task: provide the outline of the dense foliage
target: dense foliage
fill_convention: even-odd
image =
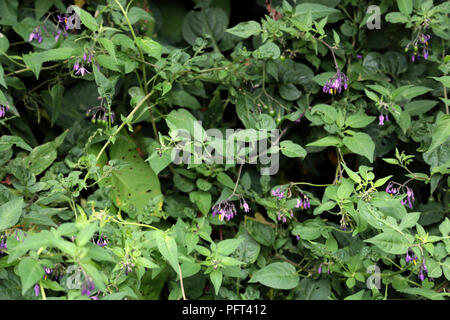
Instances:
[[[73,2],[58,0],[26,1],[2,0],[0,10],[0,299],[445,299],[449,296],[450,264],[449,176],[450,160],[450,117],[447,90],[450,86],[449,22],[450,2],[434,0],[384,0],[374,7],[370,1],[344,0],[229,1],[225,0],[170,1],[80,0]],[[251,150],[264,139],[270,146],[256,154]],[[236,150],[220,161],[224,150]],[[183,161],[175,161],[174,153],[183,154]],[[194,137],[193,141],[184,139],[180,131]]]

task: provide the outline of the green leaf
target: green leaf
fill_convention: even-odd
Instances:
[[[329,201],[325,202],[316,207],[313,212],[314,215],[318,215],[325,211],[331,210],[332,209],[336,206],[336,202],[332,201]]]
[[[236,249],[241,243],[244,239],[245,238],[240,238],[236,239],[228,239],[221,241],[217,244],[217,252],[222,255],[229,255],[236,250]]]
[[[374,93],[373,92],[366,89],[364,89],[365,92],[367,97],[376,102],[380,101],[379,100],[379,97]]]
[[[344,137],[343,142],[348,149],[354,153],[359,154],[366,157],[370,162],[373,162],[374,151],[375,149],[375,145],[370,136],[365,133],[359,132],[351,137],[348,136]]]
[[[215,290],[215,294],[218,295],[219,290],[222,283],[222,281],[223,275],[221,271],[217,270],[213,270],[210,274],[210,278],[212,283],[213,283]]]
[[[253,56],[257,59],[271,59],[275,60],[278,59],[281,53],[280,49],[276,44],[271,41],[268,41],[262,45],[256,50],[253,52]]]
[[[25,159],[25,162],[27,166],[33,174],[37,175],[41,173],[45,170],[56,160],[57,156],[57,149],[61,144],[64,140],[69,131],[67,130],[52,142],[48,142],[33,149],[30,153]]]
[[[276,262],[266,266],[254,273],[249,282],[250,283],[254,283],[258,282],[266,286],[277,289],[283,289],[287,290],[295,288],[299,282],[299,277],[296,271],[295,267],[288,263],[284,262]]]
[[[109,194],[111,200],[122,210],[128,213],[140,212],[152,201],[156,200],[161,196],[161,192],[159,180],[157,176],[146,162],[140,156],[137,150],[137,147],[131,138],[126,133],[118,135],[115,143],[110,148],[110,160],[118,160],[126,162],[126,166],[112,171],[109,177],[99,182],[100,186],[112,186],[111,190]],[[161,197],[155,209],[155,210],[160,211],[163,202]]]
[[[236,36],[246,39],[247,38],[254,35],[258,35],[262,30],[261,31],[261,26],[258,22],[251,20],[252,21],[242,22],[233,27],[234,28],[226,29],[225,31]]]
[[[28,289],[29,289],[38,282],[42,279],[45,273],[44,268],[35,260],[31,258],[27,257],[20,261],[18,268],[18,274],[19,274],[22,286],[22,295],[25,295]]]
[[[302,158],[302,159],[306,157],[306,150],[299,145],[295,143],[290,140],[285,140],[280,143],[281,151],[285,156],[292,158]]]
[[[7,151],[5,150],[10,150],[12,145],[16,145],[16,146],[28,151],[32,151],[33,149],[21,138],[17,136],[3,135],[0,138],[0,152]]]
[[[37,80],[39,77],[39,75],[42,68],[42,64],[45,62],[63,60],[68,59],[72,55],[74,48],[55,48],[57,49],[52,49],[40,52],[36,52],[23,55],[23,61],[31,70],[35,75]]]
[[[407,23],[409,22],[409,18],[403,14],[399,12],[391,12],[387,14],[386,14],[385,18],[387,22],[394,23]]]
[[[437,81],[441,82],[445,87],[450,88],[450,76],[443,76],[439,77],[431,77]]]
[[[337,197],[344,200],[346,199],[353,193],[354,189],[354,185],[351,179],[347,179],[343,178],[341,183],[337,191]]]
[[[413,0],[397,0],[397,4],[399,8],[400,12],[407,16],[408,16],[412,13],[413,7]]]
[[[195,191],[189,193],[189,198],[191,202],[196,204],[200,211],[205,215],[207,215],[211,207],[212,197],[211,198],[211,193],[202,191]]]
[[[137,46],[140,48],[147,54],[151,57],[153,57],[160,61],[161,58],[162,50],[162,46],[157,42],[147,37],[141,38],[142,37],[137,37],[136,42]]]
[[[182,28],[182,33],[184,38],[192,47],[198,37],[202,38],[206,35],[212,36],[213,42],[218,43],[224,37],[226,29],[228,25],[228,17],[224,10],[220,8],[207,8],[200,11],[191,11],[185,16]]]
[[[427,100],[417,100],[415,101],[409,102],[409,103],[405,105],[404,110],[408,112],[411,116],[419,115],[427,112],[433,108],[438,102],[439,101]]]
[[[149,20],[145,22],[148,23],[154,23],[154,19],[150,13],[139,7],[132,7],[128,12],[128,20],[129,18],[131,24],[133,25],[134,24],[140,20]]]
[[[282,84],[278,86],[279,93],[282,98],[288,101],[295,101],[300,98],[301,94],[301,91],[297,89],[297,88],[294,84],[290,83],[288,84]]]
[[[295,12],[294,16],[295,18],[300,20],[304,19],[306,14],[307,15],[309,11],[311,15],[311,16],[313,20],[317,20],[324,17],[334,13],[340,12],[336,9],[321,4],[315,3],[301,3],[295,7]]]
[[[88,225],[84,225],[80,232],[77,234],[76,238],[76,242],[78,246],[83,246],[92,238],[94,234],[98,229],[98,222],[94,222],[90,223],[86,224]]]
[[[410,246],[412,245],[412,241],[410,241],[400,234],[400,233],[392,231],[386,231],[376,236],[363,241],[371,243],[388,253],[395,254],[405,254]]]
[[[275,241],[275,237],[276,237],[274,229],[269,225],[261,223],[257,221],[251,220],[247,220],[246,223],[247,230],[254,240],[255,240],[259,243],[265,246],[272,246]]]
[[[24,201],[22,197],[17,197],[0,206],[0,232],[12,227],[17,224],[22,214],[22,209],[24,205]]]
[[[51,122],[51,126],[53,126],[58,117],[63,104],[63,96],[65,88],[60,84],[56,84],[51,88],[50,93],[52,104]]]
[[[155,231],[154,233],[157,245],[158,248],[161,254],[169,263],[178,275],[179,272],[178,251],[177,245],[173,237],[169,236],[168,234],[161,231]]]
[[[338,147],[342,146],[342,142],[340,138],[336,136],[327,136],[325,137],[320,139],[313,142],[307,144],[306,146],[309,147],[319,147],[334,146]]]
[[[407,85],[408,86],[404,86],[400,87],[393,91],[392,96],[392,97],[396,102],[405,99],[412,99],[417,96],[422,95],[433,90],[433,89],[427,87]]]
[[[217,181],[226,187],[231,188],[229,189],[234,189],[235,185],[234,181],[225,173],[224,172],[220,172],[217,176]]]
[[[442,144],[447,141],[447,140],[450,135],[450,115],[442,115],[437,121],[433,131],[432,138],[432,142],[427,152],[429,153],[430,152]]]
[[[313,219],[309,219],[303,222],[295,223],[293,231],[292,229],[292,234],[300,236],[301,239],[306,240],[314,240],[318,238],[322,235],[322,233],[326,226],[325,225],[321,219],[317,218]]]
[[[177,106],[186,107],[195,110],[199,109],[202,107],[198,100],[193,96],[183,90],[175,90],[177,91],[172,91],[170,96],[171,104]]]
[[[77,6],[72,6],[72,7],[78,16],[79,16],[82,23],[84,25],[89,29],[92,31],[97,31],[99,27],[95,19],[90,13],[83,9]]]
[[[425,288],[407,288],[405,289],[397,289],[397,291],[415,296],[419,295],[427,298],[433,300],[445,300],[444,295],[447,295],[444,293],[438,293],[435,291],[431,289]]]
[[[106,289],[102,275],[93,264],[89,263],[81,263],[81,266],[88,276],[91,277],[95,285],[95,287],[103,292],[106,292]]]
[[[363,128],[367,126],[374,121],[376,117],[372,116],[368,116],[364,114],[354,114],[345,119],[345,124],[348,126],[354,128]]]

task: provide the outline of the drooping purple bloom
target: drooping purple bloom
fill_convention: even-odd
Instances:
[[[87,70],[83,65],[82,67],[78,67],[80,68],[75,72],[76,75],[81,74],[81,76],[83,76],[87,73],[91,73],[88,71]]]
[[[83,283],[82,286],[82,295],[85,295],[90,296],[92,292],[95,288],[94,282],[89,278],[87,281],[87,283]]]
[[[48,275],[52,273],[54,271],[50,268],[45,268],[45,273]]]
[[[40,286],[37,284],[35,284],[34,288],[35,296],[38,297],[40,292]]]
[[[250,212],[250,208],[248,204],[244,199],[241,205],[241,206],[244,210],[245,214],[246,213]]]
[[[382,126],[384,125],[384,121],[385,119],[383,114],[380,114],[378,118],[379,118],[379,125]]]
[[[232,219],[237,213],[236,209],[233,203],[229,201],[224,201],[217,204],[213,207],[213,211],[212,215],[214,216],[218,214],[220,220],[223,221],[225,219],[228,221]]]
[[[0,105],[0,118],[3,118],[6,114],[7,111],[9,111],[9,106],[7,105]]]
[[[275,189],[277,190],[272,190],[272,195],[278,197],[279,200],[283,199],[285,196],[284,192],[283,191],[282,193],[280,188]]]
[[[40,27],[38,25],[29,36],[28,42],[31,42],[35,39],[39,42],[37,43],[41,43],[43,39]]]
[[[299,241],[300,240],[300,236],[298,235],[296,235],[296,240]]]
[[[319,266],[318,270],[318,274],[321,274],[322,272],[322,262]]]
[[[361,59],[364,57],[361,55],[357,54],[356,57],[357,59]]]
[[[333,94],[337,93],[341,93],[343,87],[345,91],[348,87],[348,82],[349,80],[347,76],[342,72],[341,72],[338,68],[336,73],[333,77],[328,79],[323,88],[323,92]]]
[[[423,56],[425,60],[427,60],[429,55],[428,51],[425,47],[423,50]]]
[[[415,53],[411,55],[411,61],[414,62],[415,60]]]
[[[3,253],[3,250],[7,250],[7,245],[5,239],[6,237],[2,235],[1,237],[0,248],[0,253]]]

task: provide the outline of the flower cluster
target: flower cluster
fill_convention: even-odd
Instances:
[[[417,261],[417,259],[418,259],[416,255],[414,255],[414,254],[410,248],[408,248],[405,258],[405,262],[408,262],[406,263],[413,261],[415,265]]]
[[[308,197],[306,195],[302,194],[301,198],[297,200],[296,208],[306,209],[310,208],[310,203]]]
[[[417,37],[415,41],[409,43],[407,47],[405,48],[405,52],[408,52],[410,44],[411,45],[413,46],[413,52],[411,55],[411,60],[413,63],[416,59],[416,57],[419,58],[420,54],[418,53],[419,49],[419,46],[421,46],[422,54],[421,56],[426,60],[427,60],[429,55],[428,48],[428,41],[429,41],[431,37],[428,33],[426,35],[422,33]]]
[[[101,105],[88,109],[86,113],[86,117],[92,114],[91,122],[95,124],[97,122],[104,125],[108,122],[108,110],[104,107]],[[114,123],[116,117],[115,113],[111,110],[111,117],[110,115],[111,123]]]
[[[384,125],[384,121],[389,121],[389,118],[387,112],[384,116],[383,112],[384,111],[382,111],[379,116],[378,118],[379,120],[379,125],[382,126]]]
[[[347,76],[342,72],[341,72],[338,68],[336,73],[333,77],[328,79],[323,88],[323,92],[332,94],[332,95],[336,93],[341,93],[343,87],[345,91],[348,87],[348,82],[349,80]]]
[[[86,74],[90,73],[85,67],[85,66],[90,65],[92,65],[92,63],[94,55],[92,51],[88,50],[88,53],[83,53],[83,56],[81,58],[77,58],[77,59],[73,67],[73,70],[75,70],[75,75],[77,75],[81,74],[82,77]]]
[[[7,237],[3,235],[1,236],[0,249],[0,253],[3,253],[4,250],[7,250],[7,246],[5,238]]]
[[[280,190],[282,189],[278,188],[276,190],[272,190],[272,195],[279,198],[277,199],[280,200],[284,198],[285,197],[285,193]]]
[[[97,240],[96,242],[93,238],[92,241],[93,243],[103,248],[103,247],[107,246],[109,242],[106,236],[102,235],[100,235]]]
[[[85,295],[90,296],[93,290],[95,290],[95,286],[91,278],[88,278],[87,283],[83,283],[82,286],[82,295]]]
[[[425,263],[425,259],[423,259],[422,263],[419,270],[418,278],[422,281],[424,281],[427,274],[428,274],[428,270],[426,265]]]
[[[225,219],[228,221],[232,219],[237,213],[235,207],[233,203],[229,201],[224,201],[217,204],[213,207],[213,211],[212,215],[214,216],[218,214],[220,220],[223,221]]]
[[[124,270],[126,276],[128,276],[129,273],[132,272],[133,269],[131,268],[135,266],[135,264],[127,260],[128,261],[122,262],[121,261],[122,266],[122,270]]]
[[[404,185],[401,185],[398,183],[391,181],[386,188],[385,191],[392,196],[395,195],[401,194],[405,194],[407,195],[406,199],[400,201],[402,205],[408,204],[408,205],[412,210],[414,199],[414,193],[412,189]]]
[[[35,39],[39,42],[37,43],[41,43],[43,40],[42,34],[40,26],[37,26],[29,36],[28,42],[32,42]]]

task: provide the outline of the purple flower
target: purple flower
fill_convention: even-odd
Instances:
[[[82,59],[84,60],[82,61],[86,61],[87,59],[86,53],[83,53]]]
[[[298,208],[302,207],[302,200],[301,199],[297,199],[296,209],[297,208]]]
[[[84,68],[84,66],[80,67],[75,73],[77,75],[81,73],[81,76],[84,76],[86,73],[91,73],[89,72],[88,72],[86,68]]]
[[[40,286],[37,284],[35,284],[34,288],[35,296],[38,297],[39,295],[40,290]]]
[[[327,272],[328,276],[330,273],[330,265],[328,265]]]
[[[244,199],[243,202],[241,205],[241,207],[243,207],[245,213],[246,213],[250,212],[250,208],[248,204]]]
[[[379,118],[379,125],[382,126],[384,125],[384,119],[385,119],[383,115],[384,114],[380,114],[378,118]]]
[[[98,296],[94,295],[96,296],[91,296],[90,299],[93,300],[98,300]]]
[[[48,275],[52,273],[54,271],[50,268],[45,268],[45,273]]]
[[[86,283],[83,283],[82,288],[82,295],[85,295],[90,296],[92,291],[95,289],[95,286],[92,280],[92,279],[89,278],[86,285]]]
[[[364,57],[361,55],[357,54],[356,57],[357,59],[361,59]]]
[[[37,43],[41,43],[43,39],[41,31],[39,26],[37,26],[30,35],[29,38],[28,42],[32,42],[34,38],[35,39],[39,42]]]
[[[420,270],[418,277],[421,281],[424,281],[425,277],[424,273],[421,271]]]
[[[8,105],[4,106],[6,105],[0,105],[0,118],[3,118],[6,114],[7,111],[9,111],[9,109]]]
[[[285,196],[283,191],[282,193],[280,188],[275,189],[277,190],[272,190],[272,195],[278,197],[278,200],[280,200],[284,198]]]
[[[407,190],[407,199],[408,205],[412,210],[412,204],[414,201],[414,194],[412,189],[407,187],[406,186]],[[405,203],[402,204],[406,204],[406,200]]]
[[[80,67],[78,60],[74,65],[73,68],[75,71],[79,71],[78,70]]]
[[[306,195],[302,194],[302,199],[297,199],[296,209],[297,208],[306,209],[310,208],[310,203],[308,197]]]
[[[411,55],[411,61],[414,62],[415,60],[415,53]]]
[[[0,247],[0,252],[4,251],[2,250],[7,250],[7,245],[5,239],[3,238],[5,238],[2,234],[1,238]]]
[[[349,80],[347,76],[338,69],[336,73],[333,77],[328,79],[323,88],[323,92],[333,94],[337,93],[341,93],[343,87],[345,91],[348,87],[348,82]]]
[[[425,60],[427,60],[429,55],[428,51],[425,47],[423,50],[423,56]]]
[[[296,240],[299,241],[300,240],[300,236],[298,235],[296,235]]]
[[[322,272],[322,262],[319,266],[318,270],[318,274],[321,274]]]
[[[222,221],[227,218],[227,221],[231,220],[237,213],[236,209],[233,203],[229,201],[224,201],[217,204],[213,207],[213,211],[212,215],[214,216],[218,214],[220,220]]]

